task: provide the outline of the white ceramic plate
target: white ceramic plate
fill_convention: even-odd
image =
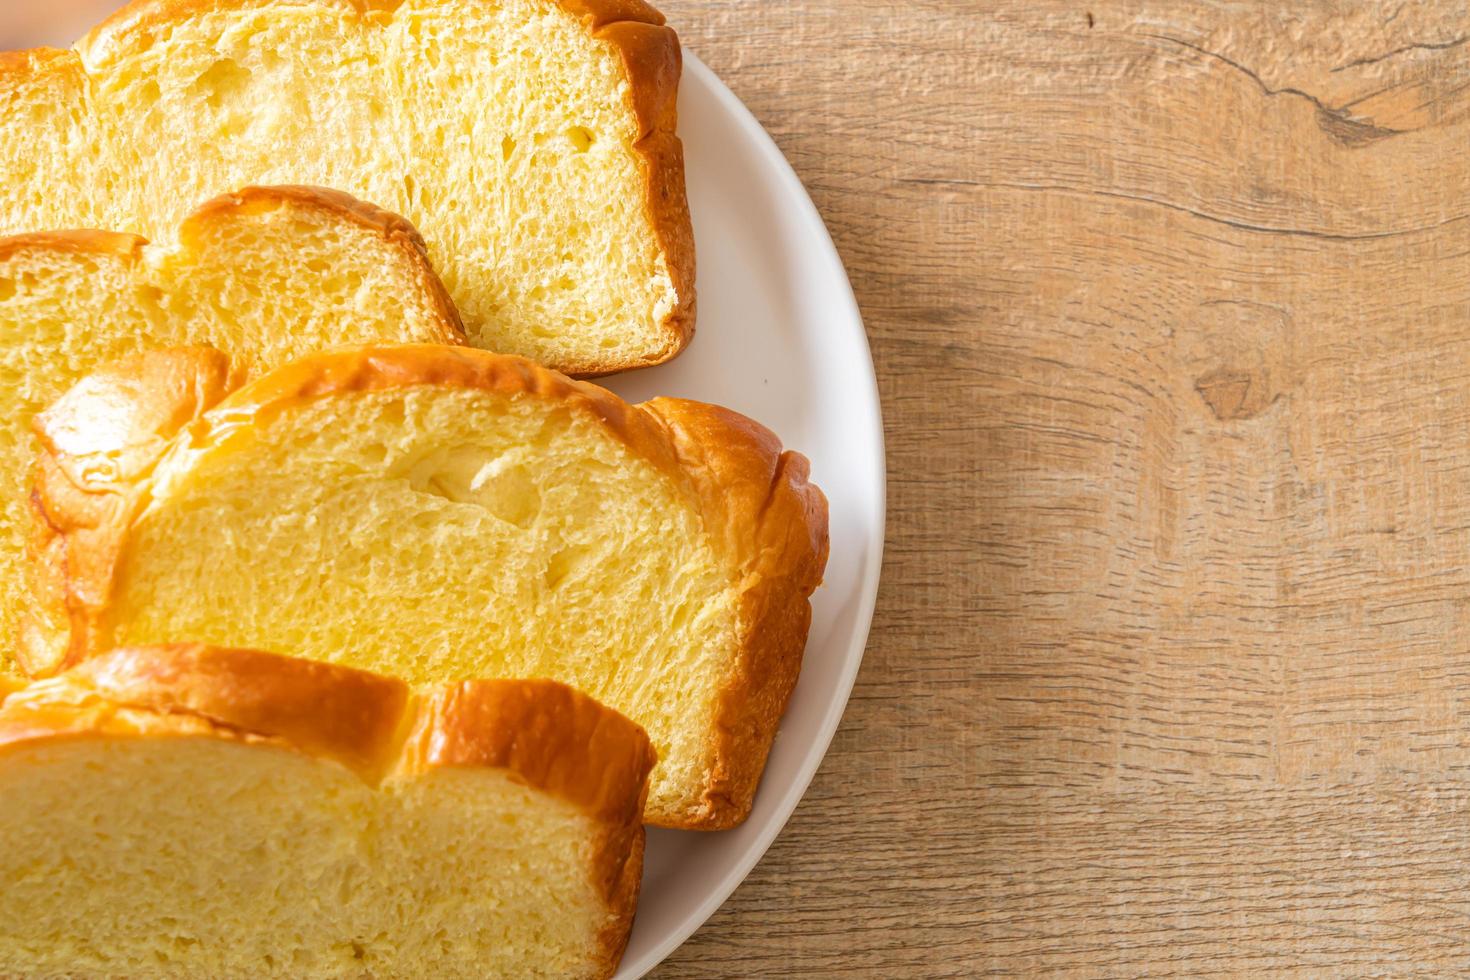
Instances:
[[[602,382],[630,401],[668,395],[719,403],[742,412],[773,428],[787,445],[811,458],[814,480],[828,496],[831,510],[831,554],[824,586],[814,595],[814,619],[799,683],[781,726],[751,817],[735,831],[711,834],[650,830],[641,902],[618,980],[640,978],[683,942],[720,906],[760,859],[786,822],[812,779],[838,726],[863,656],[877,592],[885,525],[885,479],[883,437],[876,381],[867,339],[851,289],[829,234],[795,174],[759,123],[703,63],[686,51],[679,110],[698,257],[698,330],[692,346],[671,364]]]

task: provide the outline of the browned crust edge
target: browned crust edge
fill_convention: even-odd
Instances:
[[[242,382],[225,354],[206,346],[146,352],[105,367],[84,379],[33,420],[40,447],[32,475],[30,502],[32,524],[28,547],[28,581],[33,601],[22,611],[15,652],[19,667],[31,677],[51,676],[113,646],[103,638],[101,623],[132,517],[146,500],[146,480],[175,437]]]
[[[117,650],[89,660],[54,681],[37,683],[29,692],[37,702],[75,706],[78,701],[103,701],[109,705],[166,716],[190,716],[243,734],[286,741],[302,751],[335,759],[374,782],[398,744],[400,724],[409,707],[410,690],[403,682],[362,671],[254,651],[223,649],[193,643]],[[0,744],[7,739],[6,717],[21,710],[28,692],[24,689],[0,711]]]
[[[226,223],[239,216],[259,215],[284,207],[317,213],[361,228],[379,237],[402,258],[424,301],[434,342],[457,345],[467,344],[459,313],[433,267],[424,240],[413,224],[400,216],[336,190],[298,185],[252,186],[210,199],[182,220],[175,237],[180,248],[197,253],[202,246],[203,229],[214,223]],[[0,237],[0,261],[6,261],[23,252],[46,251],[117,256],[132,263],[140,262],[151,243],[140,235],[85,229],[36,232]]]
[[[403,750],[403,764],[412,771],[445,766],[485,766],[513,771],[528,783],[564,799],[614,826],[634,826],[641,822],[644,796],[628,789],[639,786],[657,759],[641,726],[565,684],[545,679],[458,682],[425,694],[418,707],[418,718]],[[611,894],[613,881],[604,881],[604,891]]]
[[[412,776],[440,768],[487,768],[507,771],[515,779],[584,810],[605,828],[602,844],[594,850],[593,875],[609,914],[595,955],[601,976],[612,976],[626,946],[636,908],[644,847],[642,811],[655,754],[644,731],[625,717],[565,685],[546,680],[493,680],[464,682],[414,696],[404,682],[360,670],[262,652],[194,645],[121,649],[102,655],[55,679],[36,682],[0,701],[0,751],[45,740],[85,737],[217,737],[270,742],[344,763],[374,785],[392,771]]]
[[[633,144],[646,178],[644,209],[665,258],[678,302],[663,322],[669,336],[665,350],[631,367],[652,366],[676,357],[693,339],[697,316],[696,251],[687,197],[682,143],[677,135],[677,93],[682,74],[682,49],[676,32],[666,26],[664,15],[642,0],[554,0],[567,11],[581,18],[592,36],[614,47],[621,59],[629,85],[630,107],[639,125],[639,139]],[[588,369],[571,372],[583,377],[594,377],[625,368],[589,364]]]
[[[413,776],[439,768],[494,768],[514,773],[518,781],[570,803],[602,823],[619,828],[638,826],[655,753],[641,726],[567,685],[547,679],[497,679],[466,681],[414,693],[402,680],[345,666],[260,651],[191,643],[121,648],[93,657],[58,677],[31,682],[0,702],[0,745],[10,744],[15,730],[9,723],[42,707],[70,711],[93,701],[165,716],[190,716],[246,735],[285,741],[302,751],[339,760],[375,784],[391,773]],[[604,893],[613,894],[622,864],[602,880]]]
[[[642,0],[547,0],[580,22],[591,38],[608,45],[618,55],[628,86],[628,106],[637,122],[639,136],[632,145],[645,179],[644,210],[663,255],[677,300],[660,325],[668,339],[661,351],[635,361],[570,363],[556,365],[574,376],[593,377],[665,363],[680,353],[693,338],[697,313],[695,244],[687,197],[682,144],[677,135],[677,94],[682,71],[682,50],[676,32],[666,26],[664,15]],[[83,51],[118,43],[130,35],[200,13],[267,6],[323,6],[351,12],[379,24],[393,16],[403,0],[134,0],[88,33],[77,47]]]
[[[811,465],[803,455],[784,450],[772,431],[728,409],[692,401],[659,398],[641,407],[666,423],[684,469],[694,475],[709,526],[726,536],[723,549],[735,558],[743,587],[738,614],[741,648],[719,691],[712,753],[714,765],[708,775],[700,810],[687,818],[701,829],[728,829],[742,823],[749,814],[773,741],[800,673],[811,619],[810,597],[822,581],[830,550],[828,500],[809,479]]]
[[[783,451],[775,434],[731,410],[667,398],[634,407],[596,385],[574,381],[520,357],[431,345],[350,347],[306,356],[234,392],[189,426],[189,446],[216,444],[238,429],[261,424],[305,401],[334,394],[430,385],[477,389],[556,401],[596,417],[633,450],[668,474],[698,508],[715,546],[735,571],[742,594],[738,612],[743,648],[719,695],[717,730],[710,747],[712,766],[700,804],[686,813],[649,815],[651,822],[690,830],[734,827],[748,815],[770,746],[799,673],[810,617],[809,597],[821,581],[828,553],[828,519],[826,499],[808,480],[809,466],[801,455]],[[88,441],[101,428],[85,421],[95,409],[85,393],[68,394],[38,421],[43,448],[36,494],[41,521],[39,556],[77,538],[76,560],[36,562],[45,587],[37,589],[38,602],[54,611],[59,630],[69,633],[63,667],[112,644],[106,618],[116,561],[134,513],[141,500],[158,453],[124,473],[100,472],[87,461],[119,454],[114,444]],[[149,364],[147,357],[115,367],[112,381],[92,383],[108,391],[111,384],[146,401],[180,397],[169,392],[197,390],[172,381],[150,396],[146,374],[171,380],[173,370],[218,372],[188,352],[155,352],[151,359],[173,359],[173,365]],[[159,406],[140,416],[133,445],[156,447],[154,413],[172,423],[179,416]],[[203,413],[209,399],[192,399],[188,410]]]
[[[670,338],[663,351],[635,366],[651,366],[668,361],[682,351],[693,339],[697,317],[696,254],[692,221],[688,205],[682,142],[677,135],[677,94],[682,71],[682,50],[675,31],[665,26],[630,20],[618,20],[597,28],[594,36],[614,46],[622,59],[641,136],[634,146],[645,174],[645,210],[667,264],[677,302],[663,322]],[[586,376],[610,372],[600,368],[594,372],[581,372]]]
[[[649,776],[657,757],[641,727],[584,694],[558,682],[541,679],[519,681],[480,681],[447,685],[421,699],[416,726],[403,748],[403,765],[414,770],[450,766],[485,766],[510,770],[529,783],[566,800],[594,815],[607,830],[595,849],[596,882],[610,915],[598,938],[600,976],[613,975],[630,936],[641,879],[645,835],[643,819]]]
[[[392,249],[402,256],[427,307],[431,324],[437,332],[434,342],[463,346],[467,341],[459,311],[433,267],[426,243],[418,229],[404,217],[338,190],[304,185],[250,186],[209,200],[181,222],[178,234],[179,245],[187,249],[197,246],[199,228],[215,220],[227,221],[238,215],[254,215],[285,207],[318,212],[355,225],[379,237]]]
[[[82,67],[76,53],[70,50],[47,47],[40,47],[24,50],[0,51],[0,95],[31,79],[37,78],[47,73],[65,70],[80,72]]]
[[[625,859],[620,861],[608,856],[625,852],[619,850],[621,835],[609,834],[597,860],[610,870],[620,863],[621,867],[609,898],[609,908],[614,911],[598,938],[601,955],[601,978],[610,978],[615,974],[625,952],[635,920],[640,894],[646,843],[646,832],[641,822],[632,832]]]
[[[36,251],[59,252],[73,254],[112,256],[131,263],[139,261],[145,248],[149,245],[148,240],[138,235],[98,230],[85,229],[35,232],[0,237],[0,262],[7,261],[22,253]]]

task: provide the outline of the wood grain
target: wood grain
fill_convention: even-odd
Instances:
[[[662,0],[672,24],[766,124],[809,188],[847,261],[868,325],[884,395],[892,474],[888,561],[871,648],[844,725],[811,792],[767,858],[714,919],[653,975],[660,980],[739,977],[1204,976],[1437,976],[1470,974],[1470,273],[1470,14],[1462,0],[1262,2],[963,0]]]
[[[755,875],[655,977],[1390,975],[1470,974],[1470,517],[1470,10],[1458,3],[1213,3],[666,0],[670,20],[769,128],[811,190],[849,267],[875,348],[890,439],[891,517],[883,594],[865,667],[839,737],[806,801]]]

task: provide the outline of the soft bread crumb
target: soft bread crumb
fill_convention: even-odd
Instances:
[[[399,220],[306,188],[255,189],[210,204],[185,222],[186,245],[178,244],[180,228],[171,228],[160,244],[95,232],[21,236],[0,242],[0,460],[0,580],[21,581],[29,517],[29,471],[36,451],[29,427],[36,413],[99,365],[139,351],[188,344],[208,344],[231,354],[238,371],[264,371],[317,348],[372,341],[461,343],[457,318],[408,228]],[[5,589],[0,604],[0,675],[16,673],[8,651],[16,634],[22,596]]]
[[[693,315],[693,248],[673,113],[680,54],[672,31],[652,23],[606,24],[594,34],[583,14],[552,0],[407,0],[387,12],[339,2],[185,4],[161,15],[145,2],[92,35],[72,54],[25,56],[32,64],[0,71],[0,178],[0,231],[105,226],[158,238],[174,227],[190,203],[249,184],[286,183],[336,187],[405,215],[426,234],[433,259],[465,317],[471,342],[488,349],[523,354],[573,374],[597,374],[656,363],[676,354],[687,340]],[[633,12],[633,4],[607,4],[608,11]]]
[[[344,671],[309,673],[317,665],[259,653],[193,647],[120,650],[78,672],[24,689],[0,708],[0,881],[0,974],[7,976],[604,978],[612,974],[627,938],[641,864],[640,803],[652,754],[637,727],[573,691],[545,682],[476,682],[403,700],[385,679]],[[299,690],[302,685],[337,710],[327,720]],[[330,744],[364,763],[351,769],[321,747]],[[397,731],[401,740],[378,744],[377,733]]]
[[[344,395],[306,403],[240,440],[182,458],[161,470],[153,504],[133,529],[113,615],[120,645],[177,639],[278,649],[405,678],[416,685],[471,677],[552,677],[579,688],[643,725],[660,754],[648,805],[655,823],[696,805],[713,760],[710,740],[716,697],[739,643],[735,571],[717,556],[701,519],[676,482],[611,435],[596,419],[533,399],[429,387]]]
[[[42,563],[44,624],[28,635],[24,656],[34,672],[58,669],[119,644],[185,640],[282,649],[424,682],[475,676],[546,676],[575,685],[644,726],[661,756],[650,790],[649,823],[707,829],[734,826],[747,815],[774,733],[799,671],[814,591],[828,556],[826,499],[808,480],[808,463],[753,421],[714,406],[660,399],[639,407],[518,358],[463,348],[406,344],[342,349],[296,361],[234,392],[170,444],[166,435],[180,414],[176,383],[155,384],[202,360],[192,351],[164,351],[110,368],[68,394],[41,418],[44,444],[36,496],[46,515],[36,553],[66,558]],[[123,413],[140,436],[122,455],[105,427],[84,424],[100,412]]]

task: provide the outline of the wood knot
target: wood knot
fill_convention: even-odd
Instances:
[[[1258,378],[1246,372],[1228,368],[1221,368],[1207,373],[1196,380],[1195,388],[1215,416],[1221,420],[1249,419],[1258,415],[1274,401],[1274,397],[1267,399],[1267,386]]]
[[[1176,330],[1184,366],[1194,380],[1192,385],[1212,415],[1221,422],[1253,419],[1270,409],[1293,383],[1292,335],[1290,316],[1280,308],[1247,301],[1208,301],[1197,306],[1191,323]]]
[[[1331,110],[1319,104],[1316,114],[1316,120],[1320,129],[1337,143],[1349,148],[1357,148],[1400,133],[1397,129],[1376,125],[1371,122],[1355,118],[1343,110]]]

